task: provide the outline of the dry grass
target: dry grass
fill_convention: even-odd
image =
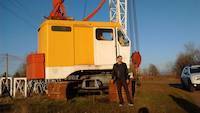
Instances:
[[[50,100],[44,96],[33,97],[25,99],[14,99],[14,100],[7,98],[0,98],[0,113],[38,113],[138,113],[139,109],[144,108],[148,109],[149,113],[200,113],[200,108],[195,103],[200,102],[200,98],[194,99],[194,96],[200,97],[200,92],[191,93],[180,88],[179,85],[179,80],[176,78],[167,76],[169,77],[163,77],[145,78],[143,79],[141,87],[137,87],[136,96],[135,94],[134,103],[135,101],[134,107],[130,107],[126,105],[122,107],[118,107],[118,103],[110,103],[108,100],[107,95],[101,96],[93,96],[81,97],[77,97],[69,101],[63,100]]]

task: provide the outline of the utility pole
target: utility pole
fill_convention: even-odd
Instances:
[[[6,80],[8,76],[8,52],[6,55]]]
[[[7,79],[8,75],[8,52],[6,55],[6,70],[5,81],[6,79],[5,84],[8,89],[8,77]]]

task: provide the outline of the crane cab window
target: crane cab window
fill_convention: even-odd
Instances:
[[[118,42],[119,42],[121,46],[129,46],[129,41],[125,35],[121,30],[119,30],[117,31],[118,37]]]
[[[96,39],[99,40],[112,41],[113,39],[113,30],[111,29],[96,29]]]
[[[58,31],[67,32],[71,32],[71,27],[65,26],[51,26],[52,31]]]

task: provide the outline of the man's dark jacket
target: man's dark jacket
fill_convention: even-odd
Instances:
[[[128,71],[126,63],[123,63],[119,64],[117,63],[113,65],[112,75],[112,79],[115,81],[118,80],[122,80],[123,82],[127,80],[128,78]]]

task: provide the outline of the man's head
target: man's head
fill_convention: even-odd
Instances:
[[[117,57],[117,63],[121,63],[122,61],[122,56],[120,55],[118,56]]]

